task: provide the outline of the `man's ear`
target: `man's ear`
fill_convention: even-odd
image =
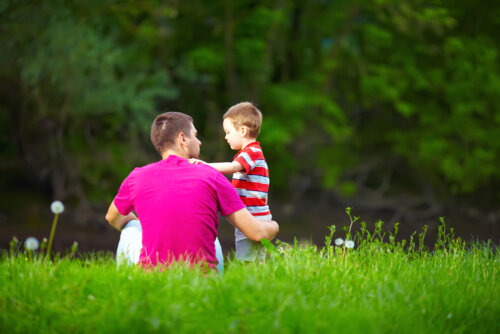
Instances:
[[[186,138],[185,134],[181,131],[177,136],[177,141],[179,144],[183,144],[185,142]]]

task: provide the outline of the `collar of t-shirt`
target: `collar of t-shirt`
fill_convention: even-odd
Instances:
[[[188,160],[183,158],[176,155],[170,155],[165,159],[163,159],[158,162],[158,163],[162,165],[177,166],[184,166],[189,165],[189,161]]]
[[[253,142],[252,142],[248,144],[239,151],[238,152],[234,157],[235,158],[242,152],[247,148],[252,146],[257,147],[261,148],[260,147],[260,142],[256,141],[255,141]]]

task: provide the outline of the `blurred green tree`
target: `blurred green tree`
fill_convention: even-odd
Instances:
[[[266,152],[273,181],[272,189],[296,203],[307,191],[322,192],[362,207],[387,208],[400,212],[396,219],[420,212],[420,217],[435,215],[446,203],[494,209],[500,197],[499,153],[500,149],[500,76],[498,57],[499,8],[492,2],[452,1],[336,1],[318,0],[305,2],[296,0],[256,1],[138,1],[92,0],[79,3],[57,0],[40,2],[6,1],[0,5],[1,50],[0,55],[0,142],[3,160],[1,182],[7,189],[15,189],[23,179],[44,187],[59,199],[74,201],[87,213],[90,205],[109,201],[123,178],[133,167],[158,158],[149,143],[149,126],[154,116],[160,111],[179,110],[192,115],[204,142],[202,158],[219,161],[231,158],[221,131],[221,115],[230,105],[246,99],[258,104],[265,116],[260,138]]]

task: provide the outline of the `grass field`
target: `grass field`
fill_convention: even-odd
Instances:
[[[224,275],[205,273],[178,264],[164,271],[146,272],[136,267],[118,267],[110,254],[81,254],[77,259],[67,256],[49,261],[39,254],[32,256],[23,252],[3,253],[0,262],[0,333],[141,333],[150,332],[173,333],[448,333],[500,333],[500,310],[499,255],[497,246],[477,243],[467,244],[444,230],[443,224],[437,243],[432,251],[423,246],[424,232],[405,242],[395,242],[395,232],[384,235],[380,225],[371,234],[365,227],[353,237],[347,229],[344,233],[335,232],[333,226],[324,247],[302,245],[268,244],[270,254],[265,263],[242,263],[227,259]],[[339,234],[354,241],[355,247],[336,246],[334,240]]]

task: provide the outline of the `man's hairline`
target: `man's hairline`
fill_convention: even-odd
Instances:
[[[191,132],[191,135],[193,135],[193,129],[194,131],[194,137],[196,137],[198,132],[194,125],[194,121],[191,116],[184,114],[192,119],[189,120],[189,121],[192,126],[193,127],[188,130],[189,131]],[[160,155],[162,155],[167,151],[173,147],[174,147],[177,139],[175,139],[174,144],[173,142],[172,146],[169,146],[160,152],[159,151]],[[176,133],[176,138],[178,137],[180,133],[183,133],[185,135],[187,135],[181,128],[177,134]],[[190,137],[192,136],[187,136]]]

